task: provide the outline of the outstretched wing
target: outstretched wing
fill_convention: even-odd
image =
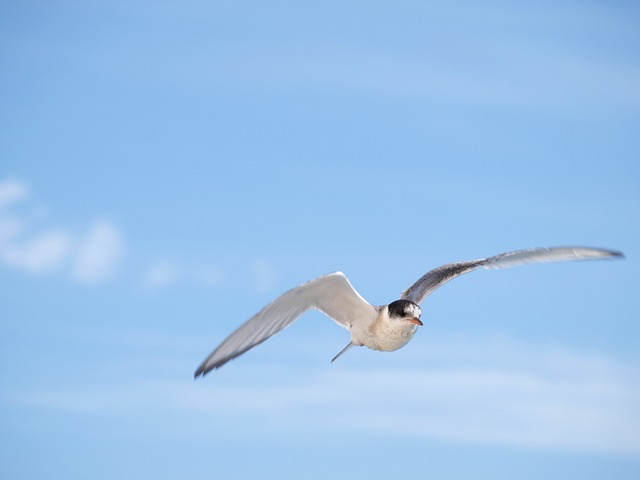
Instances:
[[[219,368],[227,362],[266,340],[292,323],[305,312],[311,309],[320,310],[346,329],[350,329],[353,322],[357,322],[359,318],[369,318],[375,316],[377,310],[362,298],[352,286],[344,274],[340,271],[319,277],[286,292],[247,321],[222,342],[204,361],[195,372],[195,377],[203,376],[213,369]]]
[[[625,257],[622,253],[617,251],[584,247],[556,247],[552,248],[537,248],[521,250],[499,254],[488,258],[448,264],[439,267],[428,272],[401,294],[401,298],[409,300],[418,304],[425,300],[429,295],[449,281],[461,275],[480,268],[491,269],[505,268],[532,263],[539,263]]]

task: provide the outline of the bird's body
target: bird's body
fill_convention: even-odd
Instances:
[[[522,250],[504,253],[483,259],[447,264],[430,271],[403,292],[400,299],[383,306],[372,306],[354,289],[344,274],[337,272],[321,276],[288,291],[281,295],[242,325],[218,346],[196,370],[195,376],[204,375],[266,340],[289,325],[307,311],[313,309],[321,311],[351,333],[351,342],[333,360],[353,346],[362,346],[381,351],[393,351],[403,347],[412,339],[420,325],[421,310],[419,304],[435,290],[455,277],[479,268],[494,269],[533,263],[624,257],[620,252],[586,247],[556,247]]]
[[[374,350],[391,352],[399,349],[406,345],[414,336],[417,331],[417,326],[412,324],[406,325],[397,325],[391,324],[387,318],[379,318],[371,327],[368,336],[352,340],[354,345],[365,346]]]
[[[399,349],[406,345],[413,337],[416,333],[420,324],[407,321],[402,317],[395,318],[390,316],[389,306],[378,307],[378,314],[375,319],[365,330],[364,335],[352,335],[352,343],[357,346],[365,346],[371,349],[381,351],[394,351]],[[419,307],[415,304],[411,304],[418,308],[418,312],[409,318],[419,319],[420,314]]]

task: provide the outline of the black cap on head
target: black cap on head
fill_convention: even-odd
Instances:
[[[388,305],[388,308],[390,317],[397,317],[401,318],[410,317],[419,317],[421,314],[421,310],[419,306],[415,303],[408,300],[396,300]]]

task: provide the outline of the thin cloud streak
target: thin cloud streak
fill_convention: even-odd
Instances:
[[[298,364],[270,366],[264,364],[236,365],[241,384],[227,376],[194,383],[166,378],[25,393],[14,396],[14,401],[39,409],[56,410],[69,415],[132,416],[154,422],[155,417],[173,418],[194,435],[217,438],[217,430],[210,425],[228,422],[242,428],[244,418],[270,419],[264,427],[286,431],[305,429],[329,429],[335,434],[405,435],[419,439],[582,452],[640,454],[640,392],[633,369],[622,362],[545,346],[511,342],[517,349],[503,348],[491,338],[471,339],[480,348],[472,354],[461,351],[459,342],[444,344],[440,354],[424,356],[419,363],[413,355],[391,367],[380,367],[383,357],[369,366],[321,370]],[[274,381],[273,369],[289,376]],[[550,367],[561,358],[567,360],[555,370]],[[465,361],[456,363],[447,360],[463,357]],[[302,376],[300,368],[310,368]]]
[[[528,110],[554,112],[562,111],[573,112],[594,107],[636,109],[640,106],[640,96],[637,88],[640,72],[633,58],[610,58],[595,49],[586,53],[584,48],[576,49],[571,38],[578,38],[586,32],[597,32],[604,16],[627,32],[633,32],[633,22],[610,9],[591,8],[581,5],[579,10],[559,7],[551,19],[544,9],[530,8],[523,20],[522,9],[494,8],[482,3],[482,7],[466,6],[475,20],[467,25],[471,31],[481,26],[482,34],[475,34],[476,41],[452,52],[459,54],[458,60],[492,67],[491,72],[479,67],[473,76],[458,68],[452,68],[451,56],[439,58],[436,50],[430,51],[426,63],[424,49],[408,50],[391,42],[383,48],[350,46],[349,42],[298,45],[275,40],[247,49],[243,43],[231,43],[218,50],[203,52],[196,49],[171,59],[177,68],[167,73],[165,63],[129,64],[129,71],[141,75],[156,71],[161,78],[189,89],[208,89],[212,84],[223,88],[255,89],[256,82],[263,88],[321,88],[332,87],[350,90],[357,96],[365,92],[375,94],[376,98],[392,97],[422,101],[523,108]],[[506,45],[501,34],[487,35],[488,26],[493,26],[496,32],[525,21],[525,28]],[[461,21],[458,9],[445,5],[431,13],[445,23]],[[213,63],[202,62],[201,56],[217,55],[226,66],[223,72]],[[547,41],[541,41],[539,34],[541,29],[557,33]],[[86,61],[111,55],[107,51]]]
[[[143,274],[142,281],[145,287],[154,290],[164,289],[184,283],[189,283],[217,287],[221,285],[227,273],[218,267],[204,264],[198,265],[187,264],[179,261],[162,259],[151,263]],[[277,276],[276,269],[273,264],[265,260],[257,260],[248,265],[248,276],[247,283],[251,285],[254,291],[260,294],[264,294],[274,290],[277,283]]]
[[[152,263],[147,269],[143,276],[143,282],[146,287],[152,289],[161,289],[176,285],[182,282],[194,282],[214,287],[220,285],[224,277],[222,270],[216,267],[208,266],[190,266],[181,264],[178,262],[166,260],[159,260]]]

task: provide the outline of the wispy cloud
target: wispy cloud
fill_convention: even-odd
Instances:
[[[151,288],[162,288],[173,284],[180,280],[182,272],[179,266],[171,262],[165,261],[155,261],[147,270],[144,280],[145,285]]]
[[[226,276],[222,268],[204,263],[199,265],[167,259],[153,261],[149,266],[143,276],[143,282],[146,287],[153,289],[160,289],[184,283],[193,283],[215,287],[220,285]],[[258,293],[266,293],[274,289],[277,281],[276,270],[272,263],[264,260],[257,260],[242,268],[240,273],[248,273],[247,283]],[[244,269],[248,267],[248,272]]]
[[[31,273],[37,274],[50,272],[59,269],[71,252],[72,240],[69,234],[60,230],[55,230],[33,235],[28,238],[21,241],[9,241],[5,244],[0,246],[0,258],[9,266]]]
[[[7,180],[0,183],[0,212],[2,210],[12,203],[25,199],[29,194],[29,189],[24,183],[16,180]]]
[[[57,272],[67,273],[75,280],[81,283],[97,283],[113,277],[125,251],[123,237],[116,225],[108,220],[94,220],[85,234],[67,228],[59,227],[38,231],[34,221],[28,217],[14,212],[13,207],[16,203],[29,201],[31,193],[27,184],[18,180],[0,181],[0,262],[10,267],[32,274],[41,274]]]
[[[157,377],[153,380],[132,379],[128,382],[26,393],[13,398],[35,408],[52,409],[72,415],[132,415],[152,421],[156,415],[175,418],[181,429],[189,429],[191,435],[216,437],[221,423],[230,422],[236,429],[249,428],[243,419],[250,418],[252,434],[271,435],[281,431],[326,430],[335,436],[342,433],[376,435],[493,445],[504,445],[557,450],[624,454],[640,454],[640,391],[635,370],[621,361],[562,348],[489,338],[474,338],[467,341],[478,347],[471,353],[459,349],[465,342],[441,339],[441,350],[417,358],[411,355],[388,364],[389,357],[381,354],[369,365],[355,368],[342,365],[319,369],[297,362],[273,366],[261,362],[225,367],[236,369],[236,376],[224,375],[198,382]],[[274,369],[283,376],[274,379]]]
[[[275,287],[276,281],[276,271],[274,266],[270,263],[264,260],[259,260],[254,262],[251,267],[252,281],[255,290],[260,293],[267,293]]]
[[[101,220],[94,223],[85,237],[80,240],[72,266],[72,277],[83,283],[96,283],[113,277],[124,252],[124,241],[120,232],[114,224],[106,220]]]
[[[224,275],[221,269],[211,266],[200,265],[196,266],[186,265],[175,261],[167,260],[156,260],[147,269],[143,279],[144,285],[149,288],[155,289],[159,289],[167,287],[183,282],[195,282],[201,284],[212,286],[217,286],[222,282]]]

